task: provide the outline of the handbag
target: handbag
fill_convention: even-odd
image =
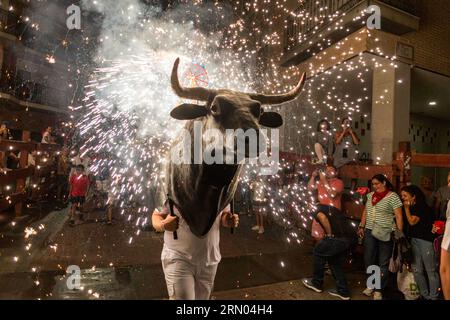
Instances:
[[[400,271],[402,264],[401,259],[401,255],[398,244],[394,244],[391,257],[389,263],[389,271],[392,273],[396,273]]]

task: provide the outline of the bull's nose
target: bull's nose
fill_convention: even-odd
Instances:
[[[221,147],[211,146],[205,149],[203,156],[205,163],[210,164],[214,163],[217,164],[235,164],[236,162],[236,155],[235,150],[232,149],[225,146]]]
[[[235,150],[238,156],[243,156],[246,158],[257,158],[260,154],[266,150],[266,143],[264,135],[260,134],[259,130],[256,130],[256,136],[250,136],[246,135],[237,137],[235,146]]]

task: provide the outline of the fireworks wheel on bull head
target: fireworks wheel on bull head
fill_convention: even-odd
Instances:
[[[195,62],[192,62],[187,68],[183,74],[182,78],[182,82],[183,86],[188,87],[208,87],[209,85],[209,80],[208,73],[205,67],[205,66]]]

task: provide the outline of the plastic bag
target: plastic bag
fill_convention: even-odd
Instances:
[[[414,277],[413,273],[408,270],[404,265],[400,270],[397,275],[397,282],[399,291],[401,291],[404,295],[406,300],[416,300],[419,298],[420,294],[418,286],[414,278]]]

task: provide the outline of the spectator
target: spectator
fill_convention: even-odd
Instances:
[[[0,128],[0,140],[8,140],[12,139],[12,136],[9,129],[7,127],[7,121],[6,123],[5,121],[1,123]]]
[[[324,238],[317,243],[313,251],[314,261],[314,274],[312,278],[306,278],[302,279],[302,283],[308,288],[318,292],[322,292],[326,262],[332,270],[332,274],[336,281],[337,289],[329,291],[329,294],[345,300],[350,300],[350,294],[345,275],[342,269],[342,264],[346,256],[351,243],[350,235],[352,232],[348,223],[346,223],[344,215],[341,212],[341,197],[344,187],[343,181],[337,178],[337,170],[332,166],[326,166],[326,172],[314,171],[308,184],[308,190],[318,190],[319,205],[315,214],[314,218],[320,225],[324,231]],[[319,176],[319,181],[315,181],[317,176]]]
[[[446,218],[447,206],[447,205],[450,199],[450,173],[449,171],[447,178],[447,185],[440,188],[437,190],[436,195],[435,209],[438,213],[438,215],[437,219],[445,221],[448,217],[448,215]]]
[[[444,237],[441,246],[441,254],[440,273],[442,285],[442,289],[445,300],[450,300],[450,201],[448,201],[447,206],[447,213],[446,211],[447,218]]]
[[[308,183],[308,188],[310,191],[317,190],[318,192],[318,199],[320,204],[317,210],[328,211],[332,210],[336,212],[336,210],[340,212],[341,208],[341,200],[342,194],[344,190],[344,185],[343,181],[337,178],[337,171],[335,167],[331,166],[327,166],[325,172],[316,170],[313,172],[311,177]],[[315,180],[319,177],[318,181]]]
[[[70,226],[75,226],[75,218],[76,212],[80,210],[85,201],[88,190],[89,185],[89,181],[88,177],[84,173],[84,165],[77,165],[75,173],[70,177],[70,188],[69,193],[71,205],[70,212]],[[81,215],[81,212],[78,213]]]
[[[73,150],[71,152],[71,166],[70,177],[75,171],[75,169],[77,165],[83,165],[86,174],[89,174],[90,170],[89,169],[91,161],[91,159],[87,156],[86,155],[82,157],[77,151]]]
[[[434,217],[431,209],[426,202],[425,196],[418,186],[411,185],[402,188],[401,197],[403,201],[405,222],[405,233],[410,240],[412,246],[413,256],[412,269],[422,298],[429,300],[437,300],[439,295],[439,282],[438,263],[433,244],[435,237],[432,232]]]
[[[334,145],[332,136],[331,131],[331,126],[327,119],[323,119],[319,121],[317,126],[317,130],[314,148],[317,159],[312,162],[315,164],[327,164],[328,160],[332,157]]]
[[[34,150],[30,153],[28,153],[28,162],[27,160],[28,166],[36,166],[36,162],[37,152],[38,151]]]
[[[52,126],[51,128],[50,126],[46,128],[43,134],[41,143],[49,144],[50,143],[54,143],[52,135],[51,136],[52,130]]]
[[[112,225],[114,211],[118,208],[118,202],[119,202],[118,198],[114,192],[112,190],[110,186],[108,193],[107,208],[107,225]]]
[[[367,201],[361,218],[361,222],[358,229],[358,235],[364,238],[364,258],[366,269],[370,266],[375,265],[379,266],[381,270],[381,288],[374,290],[370,288],[366,288],[362,293],[368,296],[373,296],[373,300],[382,300],[383,296],[383,292],[387,285],[388,281],[388,267],[393,247],[392,234],[396,227],[403,232],[402,203],[399,197],[393,190],[394,188],[390,181],[382,174],[377,174],[372,179],[372,185],[374,192],[369,193],[367,197]]]
[[[252,227],[252,230],[258,232],[258,234],[263,234],[265,230],[264,229],[264,216],[268,202],[267,196],[266,187],[264,183],[263,176],[259,175],[256,180],[252,182],[251,186],[252,194],[252,207],[256,217],[256,225]]]
[[[350,119],[347,117],[342,120],[342,129],[336,133],[335,138],[336,149],[334,153],[334,166],[338,169],[343,166],[351,162],[357,161],[357,149],[356,147],[360,144],[360,140],[356,134],[352,129],[352,124]]]
[[[6,151],[5,156],[6,154],[6,168],[12,170],[17,169],[19,168],[20,160],[17,154],[13,151]]]
[[[57,162],[57,197],[58,201],[64,203],[66,199],[64,195],[66,195],[68,183],[68,180],[70,168],[68,156],[68,151],[67,147],[64,147],[58,157]]]

